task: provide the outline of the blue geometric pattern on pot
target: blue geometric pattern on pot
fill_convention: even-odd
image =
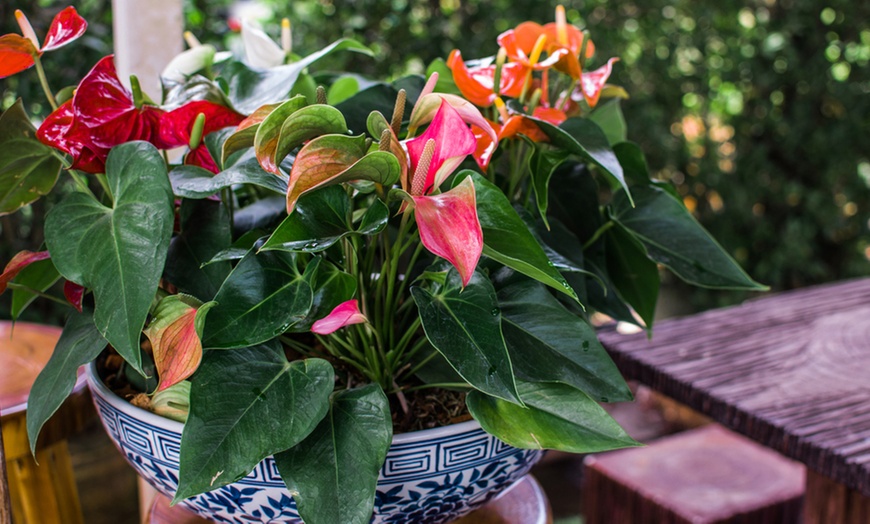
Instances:
[[[473,422],[453,426],[456,431],[423,432],[396,439],[391,447],[379,478],[372,522],[381,524],[396,523],[442,524],[455,519],[484,504],[525,475],[544,454],[540,451],[514,448],[487,434]],[[132,467],[157,490],[171,497],[177,489],[181,425],[140,410],[109,392],[102,383],[94,383],[93,376],[89,376],[95,404],[108,434]],[[245,478],[235,483],[182,501],[181,505],[214,522],[276,523],[301,524],[295,504],[279,475],[273,459],[269,457],[263,461]]]

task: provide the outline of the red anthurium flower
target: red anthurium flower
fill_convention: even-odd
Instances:
[[[314,322],[311,328],[311,332],[322,335],[327,335],[332,333],[343,327],[354,324],[364,323],[368,321],[366,317],[360,312],[358,300],[352,299],[338,305],[325,317]]]
[[[413,175],[410,188],[404,189],[413,195],[420,195],[430,192],[433,188],[437,188],[459,165],[467,155],[475,151],[476,139],[457,111],[450,106],[446,101],[442,101],[437,113],[426,131],[421,135],[406,142],[411,162],[411,171]],[[428,140],[434,140],[434,150],[428,168],[425,173],[418,173],[418,167]]]
[[[63,292],[67,302],[71,305],[80,313],[82,312],[82,302],[85,290],[84,287],[74,282],[67,280],[64,284]]]
[[[20,10],[16,10],[16,17],[24,36],[9,34],[0,36],[0,78],[4,78],[24,70],[34,65],[34,56],[38,56],[45,52],[59,48],[76,39],[84,33],[87,27],[87,22],[79,16],[74,7],[67,7],[61,11],[54,17],[42,46],[39,47],[38,41],[28,20]]]
[[[72,156],[73,160],[71,168],[90,173],[100,173],[104,171],[104,163],[109,151],[108,148],[96,146],[92,143],[88,129],[81,125],[76,125],[74,118],[73,101],[69,100],[48,116],[37,131],[37,137],[40,141]]]
[[[576,89],[572,97],[578,100],[581,93],[591,108],[596,106],[607,80],[611,74],[613,63],[619,60],[618,56],[608,60],[606,64],[596,70],[589,72],[584,72],[578,85],[579,94]]]
[[[489,122],[497,134],[497,141],[493,141],[484,131],[477,127],[471,127],[477,140],[477,146],[473,155],[480,168],[486,170],[499,143],[503,139],[509,139],[519,134],[523,134],[536,142],[543,142],[548,141],[547,135],[541,131],[535,123],[523,115],[511,115],[503,125],[495,122]],[[534,117],[558,125],[565,121],[567,117],[563,111],[555,108],[539,107],[533,113]]]
[[[14,279],[17,274],[27,266],[32,263],[50,258],[49,251],[33,252],[25,250],[18,253],[8,262],[0,276],[0,295],[5,291],[9,282]]]
[[[440,194],[428,196],[414,196],[416,219],[422,243],[430,252],[449,261],[458,271],[464,286],[470,281],[482,253],[483,245],[483,236],[477,213],[475,189],[472,181],[469,176],[451,190]]]
[[[203,114],[205,119],[201,137],[225,127],[238,125],[246,118],[229,108],[207,101],[192,101],[174,110],[160,114],[159,131],[159,140],[155,145],[160,148],[166,149],[189,144],[195,121],[199,114]],[[184,160],[185,164],[196,165],[215,173],[220,172],[217,164],[209,152],[203,140],[196,147],[187,154]]]
[[[447,64],[452,71],[454,81],[464,97],[476,105],[486,107],[491,106],[496,97],[494,90],[494,78],[496,69],[495,65],[468,68],[461,57],[461,53],[457,50],[453,50],[448,57]],[[528,68],[519,62],[506,63],[502,69],[500,80],[500,87],[499,91],[502,95],[515,98],[521,95]]]

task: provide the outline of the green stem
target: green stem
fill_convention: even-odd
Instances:
[[[19,289],[31,293],[40,297],[45,298],[66,306],[71,306],[66,300],[47,294],[32,288],[31,287],[13,282],[8,283],[8,288],[15,289]]]
[[[39,56],[34,53],[33,58],[36,69],[42,88],[47,99],[53,110],[56,110],[58,106],[54,96],[51,90]]]
[[[432,388],[454,388],[471,389],[471,386],[467,383],[451,383],[438,383],[424,384],[411,387],[405,389],[404,391],[409,392],[423,389]]]
[[[597,229],[589,240],[586,241],[583,245],[583,249],[585,250],[596,242],[604,233],[615,225],[614,220],[610,220],[604,224]]]
[[[109,197],[110,202],[114,202],[114,196],[112,192],[108,183],[107,176],[102,173],[96,175],[96,178],[105,193]]]
[[[89,195],[97,201],[96,197],[90,189],[88,185],[87,179],[75,170],[71,169],[67,171],[73,179],[76,185],[78,191]]]

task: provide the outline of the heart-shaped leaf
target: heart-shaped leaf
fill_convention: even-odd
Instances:
[[[619,98],[615,98],[599,106],[589,115],[589,119],[596,123],[604,133],[610,145],[615,147],[618,144],[627,140],[627,125],[621,109]]]
[[[307,141],[322,135],[331,134],[342,134],[347,133],[347,127],[344,116],[338,110],[331,106],[319,104],[315,104],[301,109],[285,119],[281,127],[271,162],[272,165],[278,165],[294,149],[300,146]]]
[[[162,273],[174,222],[173,197],[162,155],[150,144],[143,142],[129,142],[116,147],[108,154],[106,173],[114,201],[111,207],[106,207],[88,195],[77,193],[69,194],[47,214],[45,230],[46,242],[56,267],[63,276],[94,291],[95,308],[94,321],[101,333],[134,368],[141,369],[139,339]]]
[[[228,214],[222,203],[204,199],[202,200],[183,200],[180,211],[181,219],[181,233],[173,238],[170,244],[164,277],[181,291],[192,295],[203,301],[212,300],[231,270],[229,262],[215,263],[202,267],[218,253],[230,247],[232,238]]]
[[[293,213],[282,222],[260,250],[278,250],[304,252],[318,252],[329,248],[345,236],[351,234],[370,235],[380,233],[386,227],[389,217],[389,210],[381,200],[375,199],[365,213],[358,227],[354,228],[350,221],[351,200],[346,191],[338,186],[330,186],[307,194],[300,198]]]
[[[603,131],[590,119],[574,117],[566,120],[558,127],[541,119],[526,117],[533,120],[549,138],[552,144],[598,166],[614,182],[616,187],[621,187],[628,193],[628,189],[623,170],[616,157]]]
[[[102,337],[94,324],[92,312],[86,310],[81,313],[71,314],[57,343],[51,357],[33,383],[28,401],[26,423],[31,452],[35,455],[37,440],[40,431],[44,424],[59,408],[72,391],[77,379],[77,371],[79,367],[94,360],[107,345],[106,340]]]
[[[331,364],[319,358],[288,362],[280,346],[274,343],[229,351],[208,351],[191,385],[190,400],[190,413],[181,438],[179,483],[174,502],[229,484],[247,475],[264,458],[295,446],[311,433],[329,409],[329,396],[333,389],[334,373]]]
[[[61,162],[52,152],[51,148],[44,145],[35,138],[35,130],[24,110],[20,99],[0,115],[0,215],[9,214],[49,193],[57,181],[61,167]]]
[[[275,456],[278,471],[294,498],[301,517],[309,524],[329,523],[368,524],[371,520],[379,472],[384,462],[392,440],[392,425],[389,402],[382,389],[375,383],[360,388],[338,392],[332,397],[329,412],[311,434],[296,446]]]
[[[666,266],[684,281],[698,286],[723,289],[764,290],[768,288],[752,280],[696,220],[691,215],[682,204],[660,188],[635,186],[636,197],[635,208],[631,207],[625,194],[621,192],[616,194],[613,202],[614,218],[644,245],[651,259]]]
[[[577,388],[596,398],[617,401],[631,400],[632,394],[612,360],[598,340],[594,329],[584,320],[570,312],[539,283],[522,277],[498,291],[499,306],[503,317],[502,327],[517,378],[532,382],[560,382]]]
[[[304,318],[309,311],[312,301],[312,288],[297,270],[295,256],[277,251],[258,253],[250,252],[238,264],[222,285],[214,299],[218,304],[210,312],[206,321],[203,340],[203,347],[226,349],[246,347],[267,341],[283,333],[294,323]]]
[[[541,247],[502,191],[479,174],[469,171],[463,171],[458,174],[454,185],[466,176],[471,176],[474,183],[477,197],[478,214],[484,237],[484,255],[547,285],[578,301],[577,295],[564,278],[550,261]]]
[[[216,175],[200,167],[189,165],[176,166],[170,173],[173,190],[178,196],[191,199],[202,199],[218,193],[221,189],[238,184],[252,184],[282,194],[286,193],[287,187],[287,178],[281,175],[277,175],[264,171],[253,155],[240,160],[232,166]]]
[[[474,387],[491,395],[513,402],[519,402],[510,358],[501,329],[501,316],[495,292],[489,280],[477,270],[463,290],[461,277],[455,269],[450,269],[444,284],[432,290],[419,286],[412,286],[411,291],[418,308],[425,334],[434,347],[440,352],[460,375]],[[461,319],[475,319],[472,323]]]
[[[291,326],[290,331],[296,333],[309,331],[314,322],[326,316],[340,304],[349,300],[356,294],[358,283],[355,277],[341,270],[333,264],[325,260],[321,260],[316,272],[310,273],[310,283],[313,293],[312,307],[305,319]],[[309,272],[305,272],[307,277]]]
[[[255,138],[260,125],[269,115],[283,104],[280,103],[262,105],[240,123],[237,127],[226,139],[222,145],[221,155],[220,156],[222,163],[226,163],[227,159],[234,153],[246,148],[253,147]]]
[[[524,449],[554,449],[575,453],[591,453],[640,445],[625,433],[603,408],[586,394],[570,386],[556,383],[531,383],[518,381],[518,388],[526,408],[487,395],[478,391],[473,391],[468,394],[466,401],[470,412],[486,431],[509,445]]]
[[[272,112],[268,114],[256,128],[253,145],[258,160],[263,169],[274,174],[279,174],[278,165],[281,161],[275,162],[275,153],[282,126],[286,119],[297,111],[305,107],[307,103],[304,96],[297,95],[276,107]]]

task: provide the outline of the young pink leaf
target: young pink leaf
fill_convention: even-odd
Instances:
[[[368,322],[367,318],[359,311],[358,299],[352,299],[338,305],[325,317],[313,323],[311,330],[315,334],[326,335],[330,334],[341,328],[349,325]]]
[[[483,250],[483,236],[477,213],[475,191],[472,179],[468,177],[450,191],[433,196],[414,196],[416,220],[423,245],[432,253],[449,261],[458,271],[464,286],[470,281]]]
[[[0,275],[0,295],[5,291],[9,282],[14,279],[17,274],[27,266],[32,263],[50,258],[49,251],[33,252],[25,250],[13,256]]]
[[[607,80],[611,74],[613,63],[619,60],[618,56],[608,60],[605,65],[593,71],[581,73],[582,75],[579,86],[583,96],[586,100],[590,107],[595,107]]]
[[[365,155],[366,151],[364,136],[352,137],[344,135],[325,135],[309,141],[298,153],[291,170],[287,196],[287,210],[288,214],[292,213],[299,197],[308,191],[331,184]]]
[[[70,6],[59,12],[53,19],[41,49],[42,52],[58,49],[80,37],[87,29],[87,22],[79,15],[74,7]]]
[[[411,172],[416,179],[416,170],[422,156],[427,141],[431,139],[435,141],[435,148],[428,171],[420,176],[425,176],[425,183],[421,186],[418,180],[412,180],[411,187],[423,187],[422,194],[426,194],[438,186],[456,169],[466,156],[474,152],[476,148],[476,138],[457,111],[447,101],[442,100],[439,109],[425,133],[413,139],[406,142],[411,162]]]
[[[63,292],[67,302],[71,305],[80,313],[82,312],[82,302],[84,294],[86,288],[72,281],[66,280],[64,284]]]
[[[143,331],[151,342],[156,369],[160,380],[157,391],[162,391],[187,378],[198,368],[202,358],[201,336],[206,311],[217,303],[211,302],[202,304],[193,297],[180,294],[164,297],[157,306],[152,323]]]

